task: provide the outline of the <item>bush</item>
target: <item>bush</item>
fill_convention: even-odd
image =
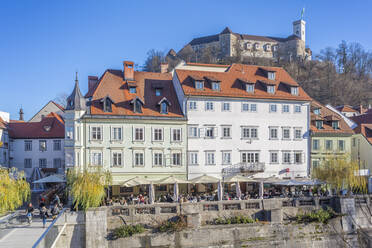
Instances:
[[[320,222],[324,224],[325,224],[331,219],[336,217],[337,215],[332,209],[328,208],[327,210],[322,209],[317,211],[313,211],[309,213],[298,213],[296,216],[296,221],[299,223],[303,223]]]
[[[113,230],[113,236],[115,239],[129,237],[135,234],[142,233],[146,230],[145,229],[142,225],[138,224],[136,225],[124,225],[120,227]]]
[[[220,217],[214,220],[214,224],[217,225],[221,225],[238,224],[243,224],[252,223],[256,222],[249,216],[233,216],[235,217],[226,218],[222,218]]]
[[[159,224],[157,229],[158,229],[159,232],[177,232],[181,231],[187,227],[187,225],[186,218],[183,216],[177,216],[177,217],[166,221]]]

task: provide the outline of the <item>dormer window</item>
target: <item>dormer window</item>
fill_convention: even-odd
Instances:
[[[249,93],[254,93],[254,84],[246,84],[246,91]]]
[[[299,91],[298,92],[298,87],[291,87],[291,94],[294,95],[298,95]]]
[[[202,90],[204,87],[204,81],[195,81],[195,88],[199,90]]]
[[[270,44],[266,44],[265,50],[268,51],[272,50],[271,49],[271,45]]]
[[[320,108],[316,108],[318,109],[314,109],[314,111],[313,111],[315,115],[320,115],[321,113],[321,112]]]
[[[161,96],[161,94],[162,90],[160,88],[156,88],[158,89],[155,89],[155,95],[157,96]]]
[[[267,88],[267,92],[271,94],[274,94],[275,92],[275,86],[273,85],[268,85]]]
[[[160,105],[160,113],[163,114],[168,114],[168,107],[171,105],[169,101],[164,97],[161,101],[159,101],[158,105]]]
[[[335,129],[339,129],[339,121],[332,121],[332,128]]]
[[[248,42],[247,44],[246,42],[246,49],[251,49],[252,48],[252,44]]]
[[[133,104],[133,112],[136,113],[142,113],[142,107],[144,104],[140,98],[137,97],[135,98],[131,101],[131,104]]]
[[[220,91],[220,83],[218,82],[212,82],[212,90],[216,91]]]
[[[323,127],[323,121],[321,120],[316,120],[315,125],[316,123],[316,128],[318,129],[322,129]]]
[[[46,132],[49,132],[51,130],[51,126],[47,125],[43,126],[43,127]]]
[[[271,47],[273,48],[272,49],[274,52],[277,51],[278,47],[279,46],[275,45]]]
[[[136,92],[136,87],[129,87],[129,93],[135,94]]]
[[[112,112],[112,106],[113,102],[109,96],[104,97],[101,101],[103,104],[103,111],[106,112]]]
[[[160,106],[161,110],[161,112],[160,110],[161,114],[167,114],[168,112],[168,106],[166,102],[164,102],[166,101],[162,102]]]
[[[255,45],[255,49],[257,50],[260,49],[260,46],[257,42]]]
[[[276,76],[275,72],[271,71],[270,71],[266,74],[268,74],[268,79],[271,80],[275,80]]]

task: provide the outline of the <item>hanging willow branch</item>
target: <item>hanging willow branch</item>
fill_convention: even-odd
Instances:
[[[99,168],[90,167],[82,171],[74,170],[68,170],[67,175],[67,184],[70,194],[73,198],[74,202],[73,206],[76,210],[80,209],[85,211],[89,208],[94,207],[99,207],[102,203],[106,195],[106,190],[111,183],[112,179],[111,175],[109,171],[104,171]]]
[[[326,182],[328,184],[334,189],[339,190],[343,189],[352,190],[358,190],[359,192],[366,193],[367,191],[367,181],[365,177],[358,174],[360,169],[357,161],[353,161],[347,157],[329,156],[321,162],[319,166],[313,168],[312,173],[313,177]]]
[[[12,211],[23,205],[23,203],[30,199],[30,186],[24,178],[24,171],[19,171],[15,168],[8,169],[0,167],[0,214],[4,213],[8,211]]]

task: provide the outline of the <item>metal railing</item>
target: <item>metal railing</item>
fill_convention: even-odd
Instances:
[[[253,173],[264,172],[265,168],[265,163],[260,162],[256,163],[245,163],[241,162],[222,169],[222,173],[224,177],[233,176],[237,174],[246,174]]]
[[[64,229],[54,235],[55,236],[52,240],[47,240],[46,241],[47,235],[49,239],[50,237],[48,236],[53,235],[50,232],[54,226],[55,224],[64,213],[65,212],[67,208],[63,208],[61,212],[58,215],[52,222],[40,237],[35,243],[32,247],[33,248],[42,248],[46,247],[49,248],[53,246],[55,242],[56,238],[60,236],[59,233],[63,231]]]

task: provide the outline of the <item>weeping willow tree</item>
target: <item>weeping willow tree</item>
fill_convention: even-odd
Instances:
[[[325,159],[317,166],[312,168],[312,175],[313,177],[325,182],[333,189],[340,190],[344,189],[351,190],[356,190],[363,193],[367,192],[367,181],[365,177],[359,175],[359,170],[361,169],[357,161],[353,161],[347,157],[330,156]]]
[[[24,171],[19,171],[15,168],[8,169],[8,168],[0,168],[0,214],[10,211],[14,210],[23,205],[23,203],[30,199],[30,186],[24,178]]]
[[[84,171],[72,170],[67,170],[67,182],[68,190],[70,195],[73,199],[73,205],[74,209],[78,210],[80,209],[85,211],[89,208],[94,207],[99,207],[102,203],[106,195],[106,190],[111,183],[112,179],[110,172],[95,168],[91,167],[83,170]]]

